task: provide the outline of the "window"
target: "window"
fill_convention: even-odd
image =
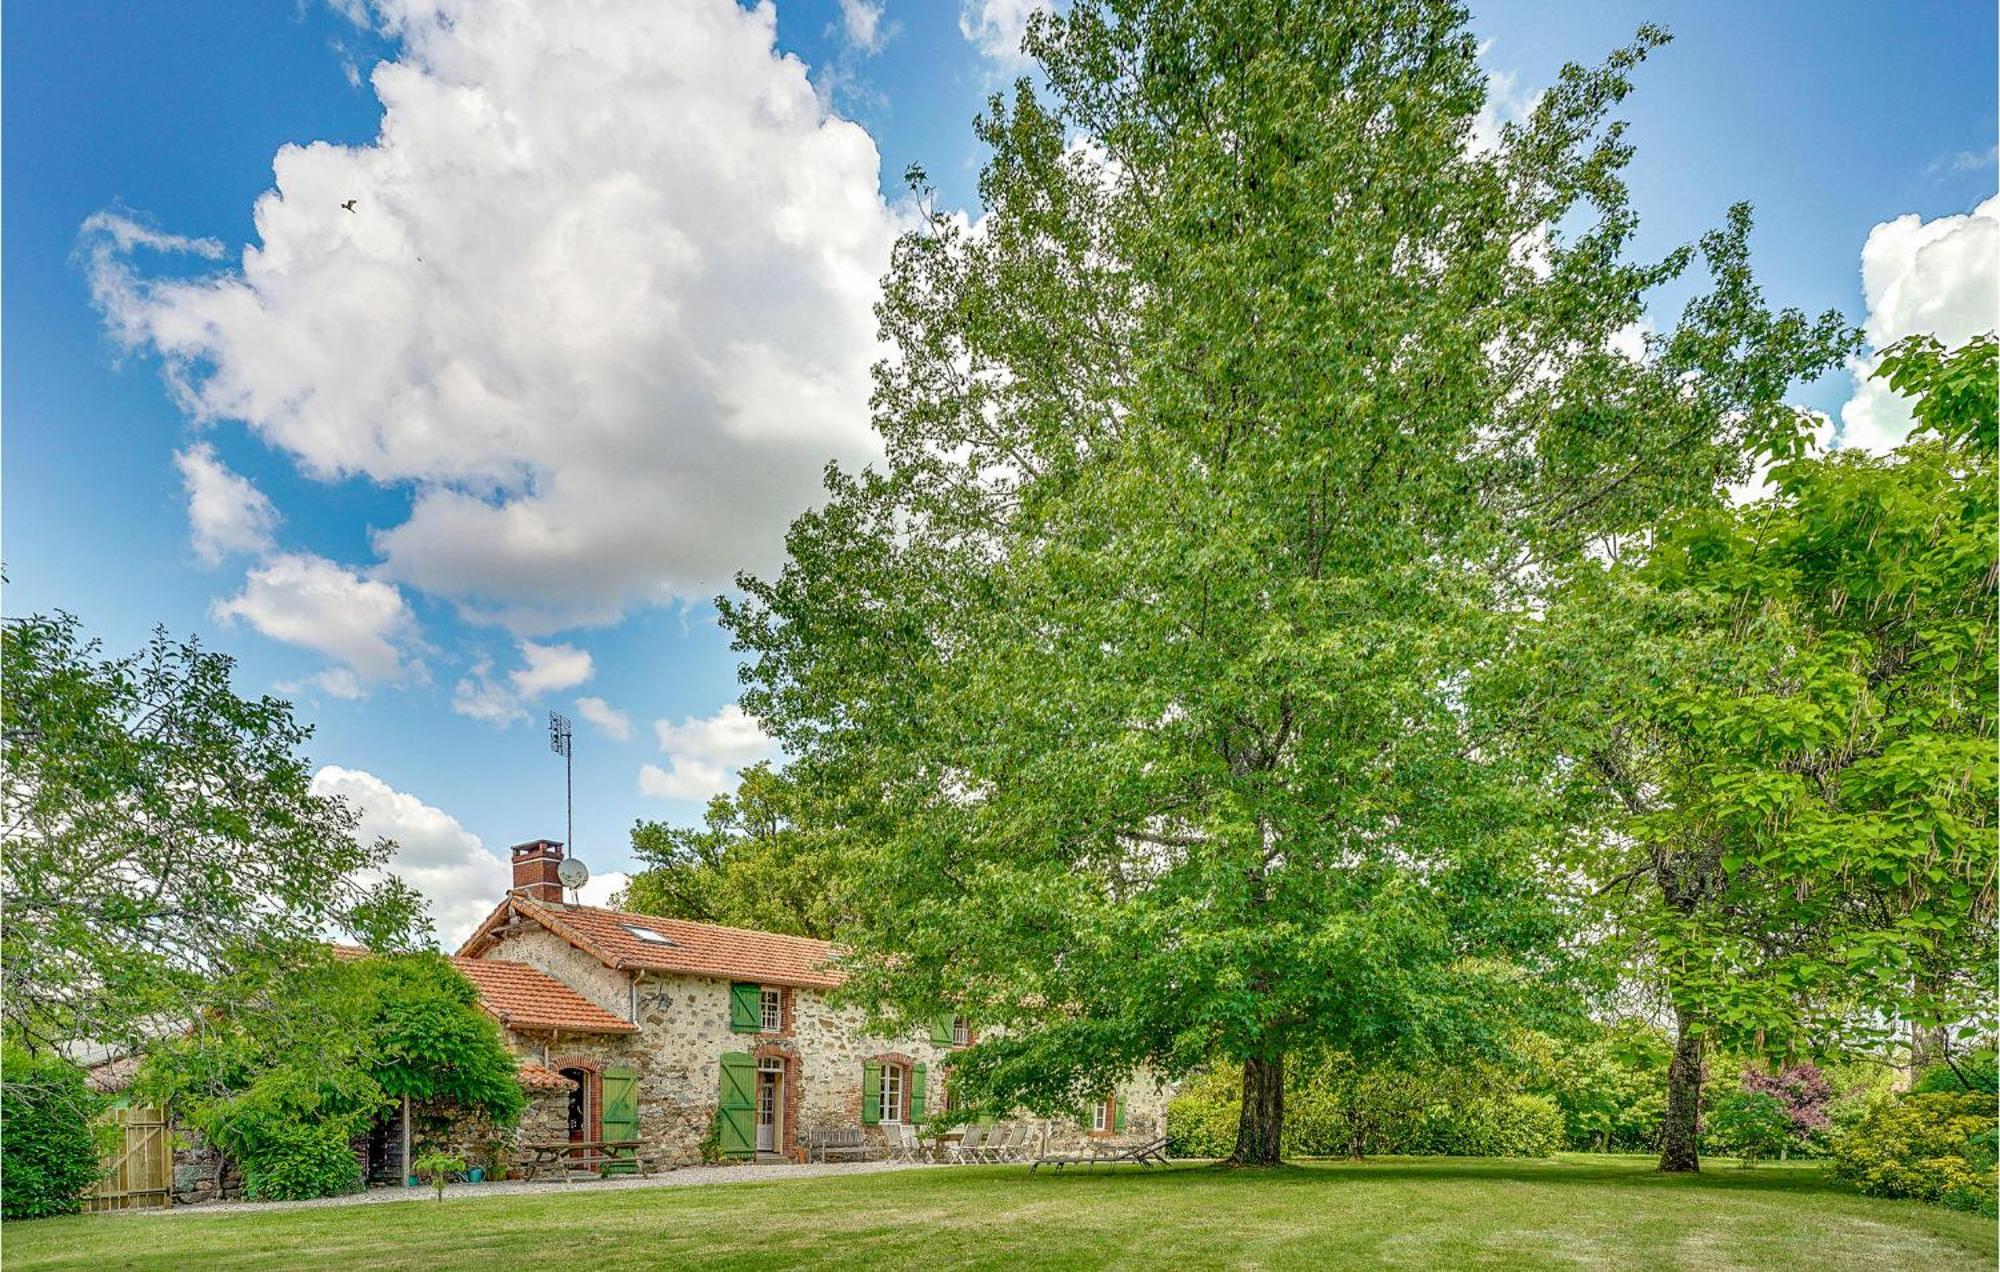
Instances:
[[[956,1016],[952,1018],[951,1029],[951,1038],[953,1045],[960,1046],[971,1045],[971,1033],[968,1021],[962,1016]]]
[[[882,1068],[881,1107],[881,1121],[886,1122],[900,1122],[903,1118],[903,1101],[905,1086],[904,1070],[900,1065],[888,1064]]]
[[[1115,1126],[1115,1096],[1108,1096],[1093,1105],[1093,1114],[1092,1131],[1100,1133],[1112,1131]]]
[[[647,943],[663,945],[674,945],[673,941],[665,935],[650,929],[631,924],[620,924],[621,928],[636,938]]]
[[[761,1015],[761,1028],[763,1032],[781,1032],[783,1028],[783,992],[780,988],[764,987],[761,991],[760,1005]]]

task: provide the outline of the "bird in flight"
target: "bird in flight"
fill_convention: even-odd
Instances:
[[[340,204],[342,208],[353,214],[356,210],[357,199],[351,198]]]

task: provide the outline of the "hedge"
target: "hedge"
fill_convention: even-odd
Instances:
[[[101,1173],[99,1136],[91,1124],[103,1106],[103,1098],[88,1089],[81,1069],[54,1056],[32,1056],[15,1045],[0,1049],[0,1214],[9,1220],[75,1213]]]

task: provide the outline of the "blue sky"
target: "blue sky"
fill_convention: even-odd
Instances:
[[[601,873],[620,870],[634,818],[688,818],[762,743],[730,715],[736,668],[707,600],[736,568],[770,568],[777,535],[827,458],[866,459],[867,286],[897,225],[903,166],[925,164],[946,206],[972,207],[979,162],[968,121],[1016,68],[1008,42],[1026,0],[782,2],[770,20],[714,0],[702,4],[490,5],[446,30],[423,17],[458,0],[386,0],[357,22],[349,4],[15,0],[4,28],[3,244],[6,611],[68,608],[121,651],[159,622],[237,656],[242,690],[288,694],[318,730],[310,751],[378,829],[405,840],[411,875],[441,898],[447,934],[503,886],[492,851],[562,827],[562,773],[540,730],[551,706],[578,715],[577,851]],[[1995,112],[1994,10],[1969,3],[1489,3],[1472,6],[1502,104],[1521,105],[1569,59],[1595,60],[1645,20],[1671,26],[1677,40],[1643,68],[1628,107],[1644,253],[1693,238],[1742,198],[1757,208],[1756,263],[1771,298],[1811,310],[1837,307],[1884,339],[1927,326],[1951,337],[1992,325],[1993,213]],[[1893,410],[1838,375],[1800,391],[1803,403],[1851,419],[1850,439],[1894,437]],[[624,738],[579,717],[586,696],[629,722]],[[266,248],[245,282],[245,246]]]

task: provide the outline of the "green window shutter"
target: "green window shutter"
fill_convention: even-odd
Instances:
[[[720,1061],[721,1083],[719,1107],[721,1152],[726,1156],[749,1156],[755,1143],[755,1112],[756,1076],[755,1059],[748,1053],[724,1053]]]
[[[874,1125],[879,1123],[881,1116],[881,1066],[873,1061],[867,1061],[862,1066],[862,1097],[861,1120],[864,1125]]]
[[[758,1032],[761,1027],[761,986],[755,984],[733,983],[730,987],[730,1028],[737,1032]]]
[[[1125,1102],[1115,1094],[1111,1097],[1113,1102],[1113,1130],[1118,1133],[1122,1133],[1125,1128],[1126,1113]]]
[[[927,1066],[920,1062],[913,1065],[910,1073],[909,1120],[916,1123],[924,1122],[926,1114],[926,1078]]]
[[[637,1103],[637,1074],[629,1069],[615,1068],[604,1070],[600,1076],[601,1092],[600,1126],[602,1138],[607,1141],[635,1140],[639,1138],[639,1127]],[[628,1160],[606,1164],[602,1171],[606,1174],[630,1174],[634,1168],[634,1162]]]
[[[935,1045],[951,1045],[953,1038],[952,1026],[953,1016],[948,1014],[933,1019],[930,1023],[930,1041]]]

